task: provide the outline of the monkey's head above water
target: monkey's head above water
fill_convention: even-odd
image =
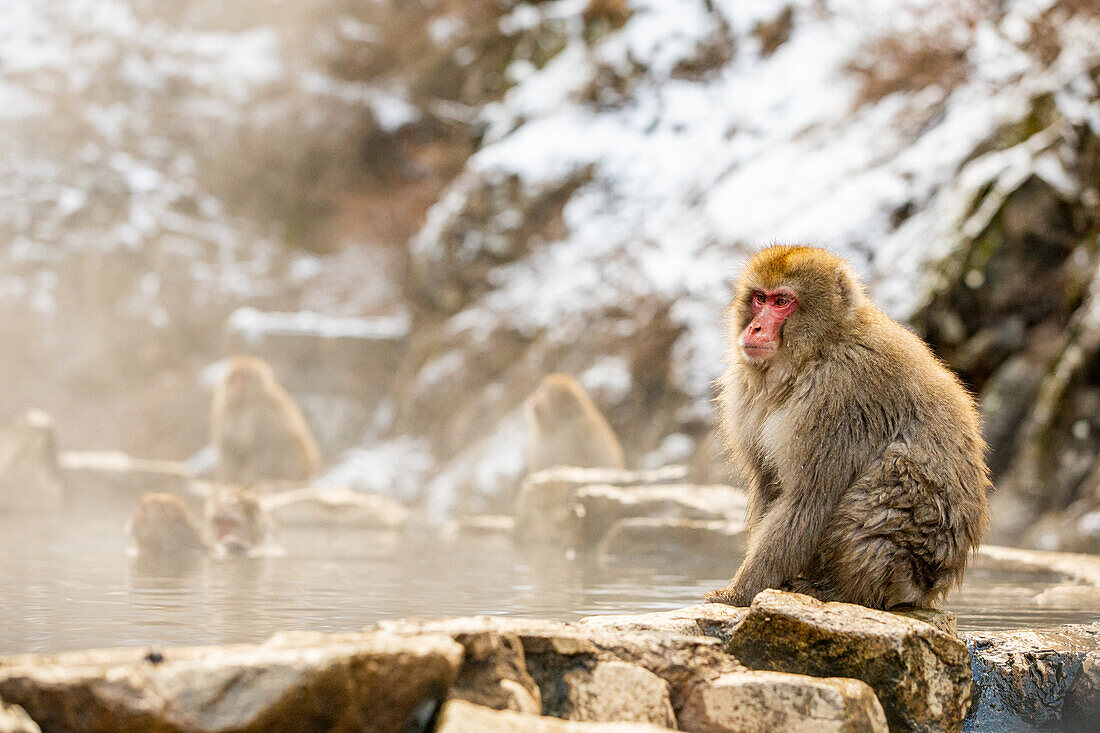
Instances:
[[[734,299],[727,312],[731,337],[736,339],[742,361],[752,366],[765,367],[774,362],[802,359],[835,342],[838,335],[849,332],[853,320],[861,308],[869,303],[856,275],[844,260],[822,249],[802,246],[772,246],[758,252],[746,266],[736,283]]]
[[[241,356],[235,356],[230,359],[222,381],[226,402],[233,403],[251,400],[259,395],[265,394],[276,382],[273,371],[269,365],[261,359],[255,357]]]

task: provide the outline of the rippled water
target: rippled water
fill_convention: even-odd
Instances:
[[[518,549],[498,537],[452,545],[428,537],[412,538],[354,531],[282,531],[279,537],[287,552],[282,557],[203,559],[184,569],[150,566],[127,555],[122,513],[98,517],[0,516],[0,653],[47,652],[106,646],[162,646],[260,641],[277,630],[302,629],[348,632],[385,618],[482,614],[532,616],[570,620],[601,613],[632,613],[670,609],[697,603],[704,592],[722,585],[737,563],[703,562],[696,558],[672,558],[659,562],[603,564],[590,557],[567,559],[559,551]],[[1100,620],[1096,599],[1060,598],[1052,605],[1037,605],[1032,599],[1055,579],[1041,574],[1014,575],[977,569],[971,571],[964,589],[949,599],[948,607],[958,614],[961,629],[996,629]]]

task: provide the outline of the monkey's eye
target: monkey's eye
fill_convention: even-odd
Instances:
[[[763,305],[766,301],[766,297],[764,293],[758,291],[753,294],[753,299],[756,304]]]
[[[775,305],[780,308],[784,307],[789,304],[789,299],[783,296],[777,296],[775,300]]]

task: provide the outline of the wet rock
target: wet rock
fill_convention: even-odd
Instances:
[[[745,548],[746,532],[743,523],[739,521],[714,521],[641,517],[619,520],[612,525],[598,545],[598,556],[607,558],[620,557],[634,558],[654,555],[667,556],[733,557],[742,556]]]
[[[41,733],[39,726],[31,719],[21,707],[14,705],[9,705],[0,700],[0,733]]]
[[[670,728],[676,728],[676,720],[671,703],[668,683],[656,675],[638,666],[617,661],[600,661],[590,669],[584,668],[570,670],[563,675],[562,681],[567,689],[562,714],[565,719],[607,722],[619,721],[634,722],[646,722]]]
[[[383,496],[337,487],[316,487],[299,489],[261,496],[260,500],[263,507],[278,524],[286,526],[332,526],[355,527],[366,529],[399,529],[406,523],[408,510],[398,502]]]
[[[0,433],[0,509],[46,509],[59,507],[64,499],[64,487],[59,465],[53,419],[45,413],[37,410],[30,410]]]
[[[410,720],[426,721],[440,703],[459,667],[463,648],[445,636],[424,635],[414,639],[370,632],[338,635],[311,633],[276,636],[264,644],[201,648],[173,648],[151,654],[131,649],[78,652],[53,656],[23,656],[0,658],[0,696],[23,707],[43,729],[70,731],[253,731],[401,730]]]
[[[842,678],[823,678],[769,671],[745,671],[725,674],[695,685],[681,710],[678,721],[681,729],[701,733],[770,733],[774,731],[789,731],[862,733],[866,732],[885,733],[888,729],[884,712],[873,690],[862,681]]]
[[[610,632],[615,631],[656,632],[680,635],[714,637],[723,642],[728,642],[737,626],[748,613],[748,609],[730,606],[723,604],[705,603],[690,607],[646,614],[590,616],[581,620],[578,625]]]
[[[514,532],[515,522],[514,517],[501,515],[468,515],[449,520],[441,527],[440,533],[443,538],[450,541],[473,537],[496,537],[511,538]]]
[[[1082,732],[1093,730],[1100,719],[1100,651],[1087,654],[1075,680],[1068,690],[1063,709],[1063,724],[1067,729]]]
[[[462,701],[452,700],[444,706],[436,728],[436,733],[655,733],[669,729],[645,723],[615,722],[611,723],[568,721],[550,717],[527,715],[506,711],[499,711]]]
[[[521,485],[516,499],[515,518],[515,537],[520,543],[531,544],[549,543],[572,547],[580,541],[580,517],[573,501],[577,491],[584,487],[593,485],[632,486],[669,483],[682,479],[687,473],[686,467],[671,466],[649,471],[630,471],[615,469],[592,469],[568,467],[558,467],[538,472],[527,477]]]
[[[88,500],[95,502],[107,497],[135,499],[146,493],[171,493],[179,495],[186,494],[192,477],[186,465],[178,462],[135,458],[117,451],[91,452],[64,451],[60,455],[59,462],[67,485],[75,487],[71,495],[74,501]]]
[[[1080,674],[1087,656],[1100,650],[1100,623],[1083,626],[1067,626],[1047,631],[1010,631],[986,633],[965,633],[960,636],[970,649],[975,689],[975,703],[966,723],[970,730],[1028,730],[1056,725],[1071,711],[1076,715],[1081,702],[1087,703],[1089,682],[1082,682],[1079,690],[1074,689],[1073,708],[1066,707],[1069,694]]]
[[[821,602],[803,595],[767,589],[755,597],[744,620],[737,628],[726,648],[748,667],[828,677],[849,677],[867,682],[878,696],[892,730],[914,731],[959,730],[971,702],[970,666],[965,644],[924,622],[850,604]]]
[[[663,484],[642,486],[590,485],[577,490],[574,501],[580,506],[576,512],[580,519],[580,541],[584,547],[594,547],[599,544],[613,524],[625,519],[642,517],[656,519],[709,520],[742,520],[747,504],[747,494],[742,490],[726,485],[702,486],[683,484]]]

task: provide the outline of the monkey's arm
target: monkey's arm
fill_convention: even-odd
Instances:
[[[807,566],[814,555],[826,523],[835,502],[836,490],[788,490],[769,507],[753,530],[750,545],[745,559],[734,577],[724,589],[707,594],[707,600],[741,606],[748,605],[756,594],[767,588],[777,588],[794,578]]]

